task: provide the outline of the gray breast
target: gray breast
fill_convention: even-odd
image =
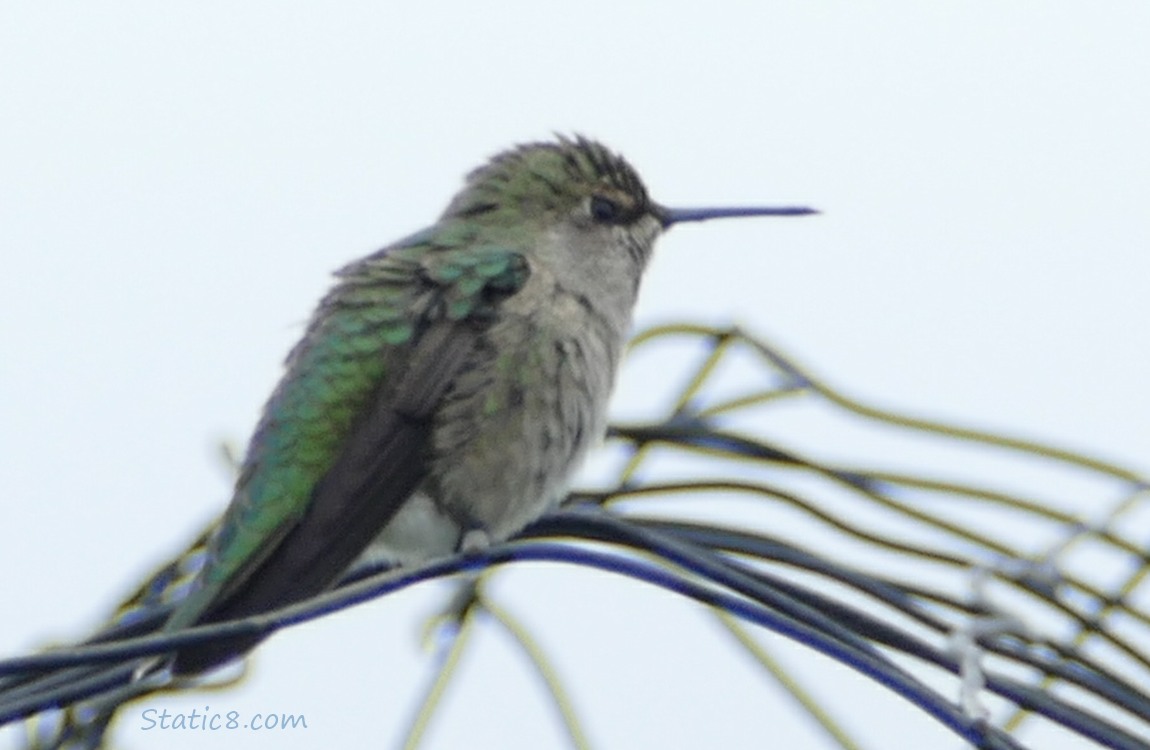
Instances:
[[[432,438],[432,457],[426,490],[446,512],[465,527],[483,528],[494,542],[506,538],[560,502],[571,475],[590,445],[603,434],[607,402],[621,343],[578,301],[557,293],[531,314],[506,314],[482,338],[470,362],[457,379],[438,415]]]

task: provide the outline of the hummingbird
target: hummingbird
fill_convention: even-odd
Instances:
[[[524,144],[500,153],[472,172],[435,224],[342,268],[286,360],[284,375],[268,401],[250,442],[229,505],[208,546],[206,560],[190,590],[163,627],[168,632],[270,611],[322,593],[357,562],[385,560],[401,566],[483,548],[507,539],[558,505],[581,458],[605,432],[607,405],[641,282],[657,237],[676,224],[726,217],[793,216],[817,213],[806,207],[668,208],[652,201],[638,174],[622,157],[586,137],[559,137],[555,141]],[[235,638],[181,648],[168,663],[174,675],[198,674],[248,652],[261,638]]]

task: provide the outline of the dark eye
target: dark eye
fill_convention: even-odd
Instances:
[[[590,203],[590,213],[594,221],[598,223],[611,223],[618,222],[622,215],[622,211],[619,205],[615,202],[607,198],[600,196],[592,196]]]

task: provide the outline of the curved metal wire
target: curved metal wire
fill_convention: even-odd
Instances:
[[[564,561],[635,577],[706,604],[749,658],[793,694],[798,711],[822,727],[829,743],[845,749],[866,746],[867,737],[852,736],[835,718],[836,702],[782,667],[754,630],[768,628],[839,660],[873,679],[876,688],[894,690],[977,748],[1025,748],[1019,733],[1027,724],[1052,723],[1080,736],[1085,746],[1150,749],[1150,615],[1144,590],[1150,569],[1147,540],[1134,538],[1127,520],[1150,502],[1150,481],[1133,470],[1071,450],[888,411],[843,395],[764,341],[737,329],[681,324],[645,330],[631,344],[636,355],[660,346],[689,344],[674,377],[684,383],[652,418],[611,427],[606,448],[624,458],[609,488],[572,493],[571,507],[532,526],[516,541],[471,558],[442,561],[415,570],[355,570],[338,589],[310,602],[245,620],[160,636],[151,634],[195,571],[207,532],[180,559],[160,570],[118,610],[111,626],[84,645],[0,663],[0,723],[35,715],[51,705],[74,704],[66,710],[41,714],[27,736],[29,748],[100,747],[117,702],[160,689],[187,688],[151,675],[141,682],[139,664],[178,645],[242,632],[265,633],[437,576],[468,573],[456,596],[437,620],[439,667],[410,726],[406,746],[417,748],[476,626],[504,629],[536,668],[574,747],[589,747],[561,678],[531,635],[484,585],[508,563],[529,558]],[[1094,477],[1106,488],[1097,498],[1024,496],[977,475],[951,476],[826,460],[768,435],[769,411],[800,401],[879,432]],[[664,501],[652,513],[650,499],[671,497],[698,510],[718,492],[772,509],[781,504],[840,543],[807,548],[801,539],[676,516]],[[1074,550],[1087,543],[1122,564],[1105,584],[1074,559]],[[659,468],[673,457],[705,457],[707,475],[673,479]],[[737,358],[750,389],[732,395],[714,386],[722,369]],[[998,519],[1022,519],[1053,541],[1038,549]],[[926,561],[941,574],[927,583],[906,578],[907,560]],[[992,693],[1012,710],[993,721],[982,700]],[[927,675],[952,683],[945,695],[921,681]],[[856,558],[859,549],[869,551],[865,568]]]

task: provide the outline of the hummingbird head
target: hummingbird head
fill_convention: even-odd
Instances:
[[[464,189],[453,199],[443,217],[463,218],[485,224],[524,223],[549,226],[569,221],[589,227],[632,223],[651,213],[651,204],[646,189],[635,170],[623,159],[597,143],[578,136],[573,139],[560,136],[556,142],[524,144],[502,152],[468,175]]]
[[[653,221],[660,232],[675,224],[717,218],[757,216],[794,216],[818,213],[813,209],[802,207],[753,207],[669,208],[653,202],[637,172],[627,161],[601,144],[580,136],[569,138],[560,135],[556,141],[524,144],[502,152],[468,175],[465,188],[455,197],[445,212],[444,218],[464,218],[483,223],[528,223],[548,225],[568,221],[588,227],[628,226]]]
[[[724,217],[811,214],[813,209],[794,207],[669,208],[653,202],[637,172],[628,162],[599,143],[580,136],[558,137],[556,141],[521,145],[499,154],[468,175],[465,186],[450,203],[442,218],[469,222],[489,236],[527,247],[534,258],[547,266],[583,276],[624,275],[636,285],[658,235],[675,224]]]

